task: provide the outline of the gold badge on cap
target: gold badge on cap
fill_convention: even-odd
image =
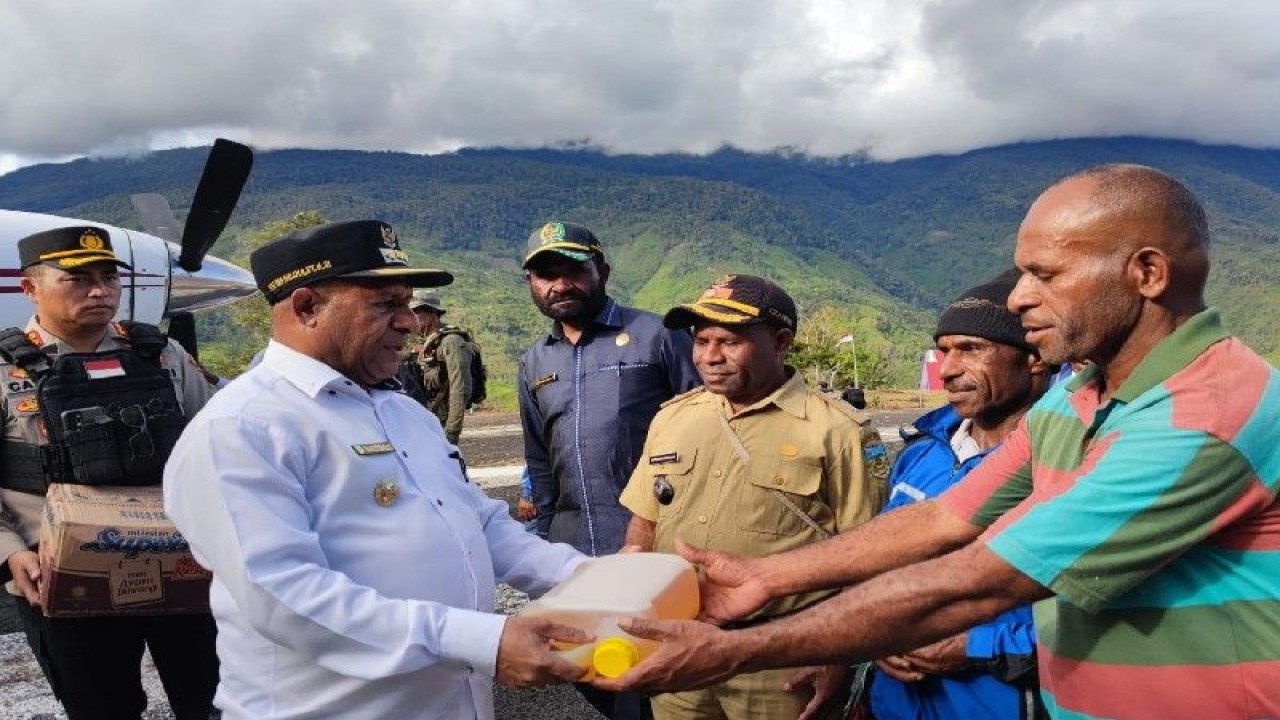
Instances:
[[[398,239],[394,230],[390,225],[383,224],[380,228],[383,243],[387,248],[398,249]]]
[[[794,444],[788,443],[784,443],[780,448],[780,453],[783,457],[792,458],[798,456],[799,452],[798,448]]]
[[[397,501],[400,493],[398,485],[395,480],[388,478],[383,478],[376,483],[373,492],[373,496],[376,503],[382,507],[389,507]]]
[[[556,222],[554,223],[548,223],[541,228],[539,232],[540,241],[544,244],[559,241],[564,239],[566,230],[563,223]]]
[[[94,250],[101,250],[104,246],[104,242],[97,232],[91,229],[87,229],[79,236],[79,244],[83,249]]]
[[[629,344],[631,339],[629,335],[625,332],[623,332],[618,334],[615,338],[615,342],[616,346],[621,347],[625,346]]]

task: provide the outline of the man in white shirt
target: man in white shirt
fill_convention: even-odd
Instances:
[[[273,337],[260,364],[236,379],[189,425],[165,469],[166,509],[214,579],[211,591],[222,671],[216,702],[227,720],[316,717],[492,719],[492,677],[516,687],[579,679],[581,669],[550,651],[550,639],[583,642],[588,638],[566,627],[493,613],[496,581],[506,582],[536,596],[564,578],[584,557],[566,545],[551,545],[524,531],[501,501],[488,499],[471,483],[435,416],[400,392],[393,378],[406,340],[418,325],[409,305],[412,288],[447,285],[453,276],[441,270],[410,268],[392,228],[375,220],[322,225],[276,240],[251,255],[252,272],[273,310]]]

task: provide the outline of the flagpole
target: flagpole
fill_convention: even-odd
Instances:
[[[856,348],[856,344],[852,333],[848,333],[838,340],[837,346],[847,343],[851,346],[851,354],[853,367],[854,381],[854,388],[861,388],[859,373],[857,363]]]
[[[856,344],[851,339],[850,343],[853,363],[854,383],[855,388],[861,388],[857,362],[856,349]]]

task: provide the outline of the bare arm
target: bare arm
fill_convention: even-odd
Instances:
[[[853,585],[891,570],[940,556],[976,539],[982,529],[960,519],[932,501],[924,501],[887,513],[836,537],[789,552],[761,558],[749,558],[681,546],[681,555],[704,568],[703,614],[706,619],[717,624],[745,616],[775,598],[817,590]]]
[[[1011,607],[1050,596],[1050,592],[1003,561],[979,542],[953,553],[883,574],[794,616],[742,630],[724,631],[693,621],[637,621],[622,629],[637,635],[662,641],[659,651],[614,683],[598,682],[604,688],[658,692],[692,689],[719,682],[735,674],[768,668],[867,660],[910,650],[962,631]]]

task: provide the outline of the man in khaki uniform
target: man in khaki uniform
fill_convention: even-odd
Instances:
[[[0,361],[0,511],[0,578],[14,597],[29,642],[56,695],[71,718],[138,718],[148,703],[139,675],[144,644],[150,651],[177,719],[203,719],[209,716],[218,679],[214,621],[209,614],[102,617],[44,617],[39,606],[40,568],[36,548],[48,482],[73,480],[69,477],[50,477],[40,455],[50,439],[41,419],[35,378],[23,368]],[[128,327],[111,322],[119,305],[121,290],[117,267],[130,267],[116,258],[107,231],[86,225],[43,231],[17,242],[23,275],[20,285],[36,311],[23,330],[32,344],[51,359],[67,353],[89,353],[131,348],[139,350],[146,329],[165,344],[154,361],[170,379],[183,416],[190,418],[205,405],[213,390],[208,377],[174,341],[165,341],[152,326]],[[147,438],[161,423],[143,414]],[[126,458],[125,468],[138,464]]]
[[[472,350],[459,329],[442,324],[442,316],[446,313],[435,291],[420,289],[414,291],[411,308],[418,319],[423,340],[417,352],[417,358],[423,372],[423,383],[429,398],[427,406],[440,421],[448,441],[456,445],[459,440],[472,388],[471,366],[472,362]]]
[[[773,281],[745,274],[722,277],[695,301],[672,309],[664,317],[665,326],[694,328],[693,360],[705,385],[666,402],[652,423],[641,459],[620,499],[633,513],[625,544],[642,549],[673,553],[676,537],[706,547],[759,557],[793,549],[841,533],[871,518],[884,501],[889,457],[867,414],[809,388],[784,359],[795,338],[797,318],[793,300]],[[792,720],[830,695],[786,691],[792,669],[746,674],[704,690],[656,696],[653,700],[655,719],[745,718]],[[746,622],[762,622],[820,601],[824,593],[783,598],[763,608]]]

